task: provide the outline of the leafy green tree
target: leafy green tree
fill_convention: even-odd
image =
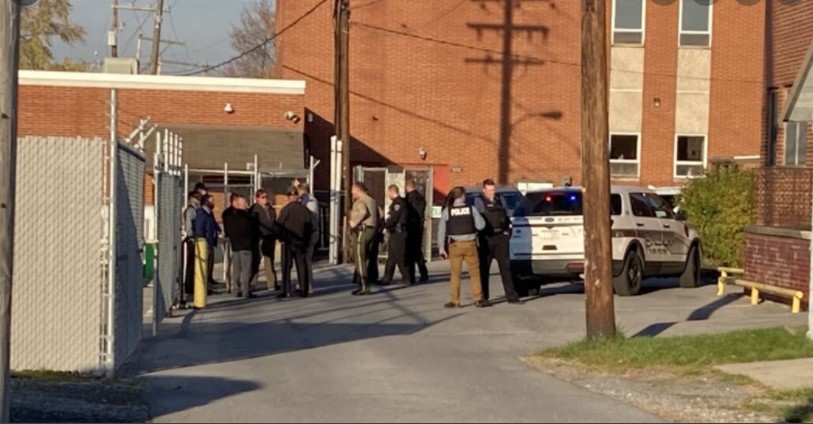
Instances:
[[[753,195],[753,174],[733,165],[714,165],[704,178],[693,179],[683,191],[681,202],[681,208],[686,211],[689,223],[697,230],[701,238],[705,258],[718,266],[742,267],[745,227],[753,223],[756,217],[756,212]]]
[[[84,41],[85,31],[82,26],[71,23],[69,18],[72,6],[69,0],[40,0],[35,6],[22,8],[21,27],[20,64],[21,69],[44,70],[86,70],[86,64],[68,59],[61,62],[55,61],[53,55],[53,42],[57,39],[69,45],[73,45]]]

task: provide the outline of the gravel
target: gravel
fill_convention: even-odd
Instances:
[[[91,380],[67,381],[55,381],[44,379],[12,379],[12,390],[11,422],[26,423],[51,423],[74,422],[106,423],[145,422],[149,421],[149,410],[142,400],[142,389],[137,383],[125,381]]]
[[[713,377],[703,376],[676,376],[667,372],[650,372],[634,374],[616,375],[585,370],[559,360],[544,359],[536,357],[525,358],[526,363],[544,372],[588,390],[628,402],[644,410],[674,422],[728,423],[732,422],[773,423],[777,422],[777,418],[751,411],[744,407],[746,401],[759,396],[760,390],[752,386],[727,383]]]

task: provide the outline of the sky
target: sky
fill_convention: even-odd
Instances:
[[[239,23],[240,13],[243,7],[248,5],[254,0],[164,0],[165,6],[171,8],[171,13],[165,14],[161,38],[185,41],[185,46],[173,45],[169,46],[162,55],[163,60],[197,64],[201,66],[205,63],[211,65],[227,59],[235,54],[230,44],[229,33],[233,25]],[[59,59],[66,57],[99,63],[108,55],[107,36],[112,21],[111,0],[72,0],[73,8],[71,18],[72,22],[82,25],[86,31],[85,43],[68,46],[61,43],[55,43],[54,50],[55,56]],[[142,33],[146,37],[152,37],[152,13],[120,10],[118,19],[123,25],[118,35],[119,57],[135,57],[137,34]],[[176,73],[197,69],[189,66],[165,64],[162,73]],[[120,4],[133,5],[140,7],[151,7],[156,0],[119,0]],[[150,45],[149,41],[143,41],[141,66],[148,64]]]

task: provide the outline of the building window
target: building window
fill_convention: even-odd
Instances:
[[[611,176],[615,178],[639,178],[640,161],[639,158],[640,134],[611,134],[610,139],[610,164]]]
[[[778,124],[778,116],[779,112],[778,107],[778,91],[775,89],[769,91],[768,120],[768,133],[766,166],[772,166],[776,165]]]
[[[645,0],[613,0],[613,7],[612,34],[612,43],[615,45],[642,45],[644,36],[644,22]]]
[[[805,163],[806,147],[806,133],[807,127],[805,122],[787,122],[785,128],[785,166],[803,166]]]
[[[706,135],[676,135],[675,169],[674,176],[677,178],[685,178],[700,177],[704,175],[706,160]]]
[[[680,7],[679,46],[703,47],[709,47],[711,40],[711,26],[712,0],[681,0]]]

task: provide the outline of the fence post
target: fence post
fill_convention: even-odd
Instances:
[[[117,89],[110,89],[110,129],[109,152],[110,156],[109,163],[109,191],[108,248],[108,338],[107,377],[113,377],[115,370],[115,329],[116,321],[115,317],[117,270],[117,194],[118,152],[117,129]]]
[[[161,223],[160,212],[161,181],[162,167],[162,141],[161,132],[156,133],[156,145],[154,155],[154,200],[153,209],[155,217],[155,239],[160,242]],[[157,336],[159,319],[159,296],[162,292],[158,289],[162,283],[160,276],[160,269],[161,265],[160,254],[160,250],[156,256],[157,264],[153,279],[153,299],[152,304],[153,314],[152,327],[153,337]],[[156,248],[161,249],[160,245]]]

